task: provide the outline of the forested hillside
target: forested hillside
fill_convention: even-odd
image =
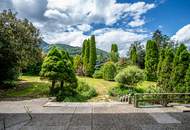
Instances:
[[[79,54],[80,56],[82,49],[81,47],[76,47],[64,44],[48,44],[47,42],[43,41],[42,42],[41,47],[43,51],[43,52],[47,53],[53,46],[55,46],[60,49],[64,48],[69,54],[73,56],[74,55],[75,55]],[[104,58],[109,56],[108,52],[104,51],[100,49],[97,49],[96,51],[98,56],[99,55],[102,53]]]

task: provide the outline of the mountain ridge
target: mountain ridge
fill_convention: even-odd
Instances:
[[[42,41],[41,46],[42,50],[44,53],[48,53],[49,50],[54,46],[60,49],[64,49],[66,51],[71,55],[73,56],[78,55],[80,55],[82,50],[82,48],[80,47],[73,46],[65,44],[58,43],[54,44],[50,44],[44,41]],[[101,52],[104,58],[108,58],[109,57],[109,53],[100,49],[96,48],[97,54],[98,56],[99,54],[100,56]]]

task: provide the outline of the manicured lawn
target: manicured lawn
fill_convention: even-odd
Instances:
[[[19,98],[26,97],[36,98],[39,97],[48,97],[49,87],[50,83],[48,81],[40,80],[41,79],[37,76],[21,76],[19,79],[17,87],[15,88],[10,89],[6,91],[2,94],[2,97],[21,97]]]
[[[117,83],[112,81],[108,81],[101,79],[97,79],[85,77],[78,77],[78,79],[84,82],[85,82],[91,86],[93,86],[96,90],[98,94],[99,95],[89,100],[90,101],[109,101],[113,100],[113,97],[111,97],[108,95],[108,91],[109,89],[114,87],[117,86]]]
[[[10,89],[4,92],[0,97],[30,97],[34,98],[43,97],[47,97],[49,96],[48,91],[49,93],[49,87],[51,84],[49,81],[45,80],[41,80],[39,76],[22,76],[18,79],[21,79],[18,81],[18,85],[16,88]],[[78,80],[82,81],[95,88],[98,95],[88,100],[90,102],[104,101],[108,101],[109,102],[114,100],[118,100],[118,97],[113,97],[108,95],[108,91],[112,88],[118,86],[118,83],[112,81],[108,81],[101,79],[97,79],[85,77],[78,77]],[[142,82],[137,84],[136,87],[136,88],[140,89],[145,92],[145,90],[149,90],[155,87],[156,85],[156,83],[154,82],[144,81]]]
[[[51,84],[49,81],[45,80],[41,80],[39,76],[22,76],[19,78],[18,85],[19,83],[18,87],[14,88],[15,89],[10,89],[7,91],[3,93],[2,97],[31,97],[35,98],[40,97],[48,97],[49,95],[48,96],[49,87]],[[98,79],[83,77],[78,77],[78,80],[85,82],[96,89],[98,95],[95,97],[89,100],[90,101],[109,101],[113,100],[108,96],[108,90],[113,87],[117,85],[117,83],[115,82],[110,81],[106,81],[102,79]]]

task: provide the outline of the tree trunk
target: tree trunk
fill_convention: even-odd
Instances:
[[[63,85],[64,83],[62,79],[60,86],[61,88],[62,91],[63,89]]]
[[[52,85],[50,89],[50,93],[53,94],[54,89],[55,85],[55,80],[53,80],[52,83]]]

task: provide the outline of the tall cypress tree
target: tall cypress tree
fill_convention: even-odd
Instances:
[[[188,48],[183,44],[179,44],[181,45],[177,48],[175,57],[174,58],[173,65],[174,67],[178,65],[179,63],[179,57],[182,52]]]
[[[111,48],[111,52],[118,52],[118,48],[117,44],[112,44]]]
[[[81,55],[82,57],[83,58],[85,54],[85,46],[87,41],[86,38],[83,42]]]
[[[160,71],[158,77],[158,86],[160,86],[164,92],[171,92],[172,90],[169,83],[171,78],[172,68],[173,61],[174,55],[173,49],[169,48],[166,48],[164,53],[165,53],[162,59],[164,61],[160,62]]]
[[[96,52],[96,46],[95,35],[93,35],[91,36],[90,45],[90,64],[91,62],[94,66],[96,63],[96,57],[97,59]]]
[[[117,44],[112,44],[111,49],[110,56],[110,60],[113,62],[118,62],[119,56]]]
[[[148,42],[147,40],[146,49],[145,64],[145,70],[146,80],[151,81],[155,81],[157,78],[157,72],[158,56],[158,47],[155,41],[149,40]]]
[[[93,35],[91,36],[90,45],[90,51],[89,62],[91,66],[91,76],[94,72],[94,68],[96,64],[96,60],[97,56],[96,55],[96,47],[95,36]]]
[[[190,60],[190,56],[188,51],[187,50],[183,50],[180,54],[178,60],[179,58],[178,62],[177,60],[174,62],[178,63],[176,65],[174,64],[173,72],[171,76],[172,76],[171,81],[171,87],[173,87],[174,91],[177,92],[183,92],[187,91],[185,89],[185,78],[186,72],[188,68]],[[180,49],[179,47],[178,51]]]
[[[185,78],[185,85],[186,89],[185,89],[188,94],[190,91],[190,63],[188,69],[189,70],[187,70]]]
[[[131,50],[130,55],[130,59],[132,62],[132,64],[136,65],[138,60],[137,50],[135,46],[133,46],[133,48]]]
[[[159,57],[159,61],[157,71],[157,76],[159,77],[161,72],[163,60],[165,59],[165,48],[163,48],[160,50]],[[173,61],[172,60],[172,62],[173,62]]]
[[[85,52],[84,56],[83,60],[84,58],[83,63],[83,70],[86,76],[89,76],[90,74],[89,75],[90,71],[90,66],[89,62],[90,52],[90,41],[89,38],[85,44]]]

